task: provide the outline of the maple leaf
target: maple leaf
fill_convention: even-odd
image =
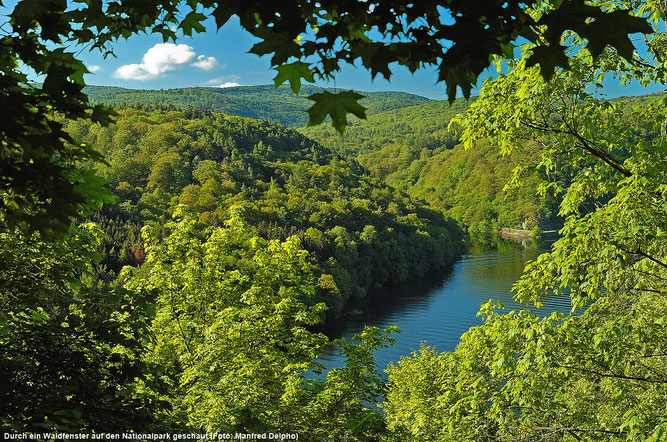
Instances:
[[[569,60],[565,53],[565,47],[560,45],[556,46],[538,46],[531,49],[532,53],[527,60],[526,65],[528,68],[538,64],[540,65],[540,72],[543,78],[548,81],[553,75],[555,71],[555,68],[559,66],[565,69],[569,69]]]
[[[301,77],[307,82],[314,82],[314,74],[310,69],[308,64],[303,62],[295,62],[290,64],[280,66],[276,68],[277,74],[274,80],[275,87],[280,87],[285,81],[289,81],[290,87],[295,94],[298,94],[301,88]]]
[[[180,24],[183,34],[187,36],[191,36],[193,30],[199,33],[204,32],[205,28],[201,22],[206,20],[206,16],[200,13],[192,11],[186,15]]]
[[[353,91],[345,91],[337,93],[331,93],[327,91],[310,95],[307,98],[315,102],[307,111],[310,116],[308,126],[312,126],[321,124],[327,116],[331,116],[332,125],[339,133],[343,133],[347,125],[347,113],[351,113],[359,118],[366,119],[365,109],[358,101],[364,96]]]

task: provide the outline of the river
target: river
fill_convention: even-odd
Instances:
[[[482,323],[482,319],[476,315],[481,304],[492,298],[503,302],[506,311],[523,308],[537,309],[514,301],[510,292],[513,285],[521,275],[525,262],[548,250],[550,243],[544,243],[538,246],[526,246],[503,244],[497,249],[491,250],[475,247],[442,272],[430,274],[419,280],[398,285],[381,291],[369,297],[363,305],[355,306],[364,313],[343,317],[327,327],[326,334],[332,338],[348,338],[361,331],[365,325],[383,328],[392,325],[398,326],[402,333],[392,335],[397,341],[393,347],[379,350],[376,354],[377,364],[383,368],[418,349],[422,341],[440,351],[454,350],[462,334],[471,327]],[[556,311],[568,312],[570,308],[569,297],[550,297],[544,300],[544,306],[539,310],[544,316]],[[320,361],[328,368],[341,367],[344,359],[332,350],[320,356]]]

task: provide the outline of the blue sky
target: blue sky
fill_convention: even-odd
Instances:
[[[138,35],[114,45],[114,52],[117,58],[110,57],[103,59],[100,55],[93,53],[82,54],[83,61],[89,66],[99,66],[99,70],[92,75],[88,75],[86,81],[91,84],[153,89],[193,86],[218,86],[222,84],[258,85],[272,83],[275,73],[270,68],[270,60],[268,56],[261,57],[247,53],[256,41],[252,36],[241,28],[237,18],[233,17],[224,27],[217,32],[212,22],[207,24],[207,32],[187,37],[179,36],[177,43],[189,46],[195,54],[195,62],[199,56],[214,57],[216,61],[210,70],[194,67],[192,62],[181,63],[172,70],[154,78],[138,79],[131,79],[131,74],[139,74],[134,77],[142,77],[140,68],[131,70],[125,78],[119,78],[117,71],[127,64],[142,64],[142,58],[151,48],[163,42],[159,35]],[[397,67],[390,83],[379,77],[372,81],[369,72],[363,69],[347,66],[337,75],[335,84],[337,88],[371,91],[394,90],[409,92],[435,99],[443,99],[445,95],[445,84],[436,85],[437,75],[435,69],[419,71],[413,75],[406,69]],[[172,47],[161,47],[175,53],[185,49]],[[323,86],[335,86],[331,83],[317,83]],[[192,58],[184,52],[182,59]]]
[[[254,45],[255,39],[240,27],[238,19],[234,17],[222,29],[217,30],[212,20],[206,23],[207,32],[188,37],[180,35],[176,45],[164,46],[160,35],[136,35],[127,40],[121,40],[113,46],[116,57],[104,58],[97,52],[79,54],[82,59],[93,73],[86,75],[86,83],[96,85],[108,85],[141,89],[161,89],[197,86],[212,86],[256,85],[272,83],[275,73],[270,68],[269,56],[261,57],[246,52]],[[366,69],[347,66],[337,75],[335,83],[317,83],[322,86],[369,91],[394,90],[408,92],[434,99],[445,99],[445,84],[436,84],[437,76],[435,68],[418,71],[414,75],[404,68],[396,67],[390,83],[379,76],[373,81]],[[605,93],[611,97],[622,95],[635,95],[663,90],[662,86],[644,88],[638,85],[623,87],[610,78],[605,84]],[[494,72],[490,70],[479,79],[479,85]],[[5,2],[10,9],[16,1]]]

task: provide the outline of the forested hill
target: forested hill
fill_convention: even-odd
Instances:
[[[435,101],[371,115],[367,120],[355,120],[343,137],[326,125],[301,129],[303,133],[342,155],[352,156],[377,177],[392,186],[427,201],[432,207],[443,211],[466,225],[476,239],[489,240],[502,228],[532,229],[539,226],[543,229],[553,228],[559,221],[555,216],[558,201],[554,198],[540,198],[534,190],[544,178],[534,172],[526,178],[527,185],[515,192],[507,193],[502,189],[510,181],[514,167],[521,162],[529,163],[538,157],[535,146],[527,145],[523,152],[505,156],[485,142],[478,143],[474,148],[467,150],[459,143],[459,133],[447,127],[454,116],[467,110],[469,102],[459,98],[451,106],[446,102]]]
[[[503,228],[530,229],[537,227],[546,230],[558,227],[563,221],[557,217],[559,199],[549,194],[544,197],[537,194],[537,188],[547,181],[565,184],[571,179],[562,172],[548,177],[530,168],[539,160],[542,149],[535,143],[526,143],[522,151],[506,156],[483,140],[467,151],[459,142],[459,133],[448,128],[450,119],[468,109],[469,102],[460,98],[450,106],[447,102],[435,101],[391,110],[371,115],[365,120],[354,120],[342,137],[332,127],[325,125],[300,129],[303,134],[318,141],[339,154],[356,159],[382,181],[413,196],[427,201],[431,207],[441,210],[469,227],[471,234],[482,241],[490,239]],[[644,106],[665,98],[665,92],[641,96],[621,97],[611,100],[626,109]],[[514,168],[521,163],[529,171],[522,188],[503,190],[512,178]],[[545,136],[541,142],[549,144],[549,136]]]
[[[210,227],[235,226],[250,238],[266,241],[298,238],[298,247],[306,251],[314,262],[318,298],[329,306],[328,316],[335,317],[341,313],[348,299],[364,297],[369,289],[419,276],[450,263],[460,250],[461,236],[457,226],[438,212],[369,176],[356,162],[346,160],[295,131],[278,124],[208,111],[145,111],[121,109],[114,125],[103,127],[79,121],[65,121],[67,130],[75,138],[95,145],[105,156],[109,165],[98,170],[114,191],[119,204],[109,205],[91,218],[106,231],[102,263],[115,274],[123,265],[142,265],[146,252],[140,231],[143,226],[155,225],[160,239],[169,234],[162,226],[176,215],[193,219],[201,232]]]
[[[305,111],[314,103],[307,96],[313,93],[322,92],[323,88],[308,86],[302,87],[300,95],[296,95],[286,86],[276,88],[272,85],[261,85],[224,88],[200,87],[160,90],[151,90],[129,89],[106,86],[88,86],[84,89],[92,102],[114,106],[135,105],[154,105],[167,106],[172,105],[180,109],[191,107],[225,112],[236,115],[258,119],[266,119],[294,127],[301,127],[307,125],[308,117]],[[400,92],[362,92],[367,97],[360,101],[367,109],[367,115],[429,102],[427,98],[412,94]]]
[[[353,119],[343,138],[329,124],[300,129],[303,134],[318,141],[341,156],[357,160],[379,180],[428,202],[432,208],[443,211],[471,228],[471,232],[480,237],[489,237],[504,227],[531,229],[537,225],[545,229],[554,227],[558,222],[555,218],[556,201],[539,199],[534,193],[540,177],[533,176],[519,194],[507,196],[502,190],[516,164],[531,157],[530,153],[506,157],[483,143],[468,152],[458,145],[458,135],[447,128],[451,118],[467,109],[469,101],[458,99],[450,106],[447,102],[430,100],[416,95],[397,92],[363,92],[368,120]],[[307,121],[306,109],[313,103],[306,96],[322,89],[305,86],[298,97],[289,88],[266,85],[225,88],[190,88],[159,90],[138,90],[104,86],[88,86],[86,90],[93,102],[116,106],[164,107],[172,105],[178,109],[198,109],[221,110],[234,115],[276,121],[289,126],[304,126]]]
[[[304,129],[307,119],[305,111],[312,103],[304,97],[322,89],[314,87],[304,87],[298,97],[289,88],[267,85],[228,88],[191,88],[160,90],[137,90],[103,86],[89,86],[87,90],[92,101],[117,106],[173,106],[179,109],[200,109],[221,110],[236,115],[275,121],[291,126],[301,126],[300,132],[319,142],[337,154],[358,161],[382,182],[427,202],[434,209],[442,211],[466,225],[477,239],[490,239],[503,228],[530,229],[537,227],[547,230],[558,227],[562,221],[556,217],[559,200],[552,196],[542,197],[536,194],[537,187],[546,180],[567,181],[567,176],[543,176],[533,170],[526,178],[526,187],[507,193],[504,188],[511,178],[514,167],[519,163],[530,166],[540,155],[535,145],[526,145],[523,151],[506,157],[483,141],[467,151],[460,145],[456,131],[447,129],[451,118],[467,109],[470,102],[458,98],[451,107],[447,102],[430,100],[416,95],[397,92],[362,92],[367,97],[362,101],[368,108],[368,120],[353,119],[343,137],[327,124]],[[662,94],[622,98],[614,99],[630,106],[659,99]]]

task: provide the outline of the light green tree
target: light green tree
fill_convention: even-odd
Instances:
[[[316,285],[314,267],[297,238],[291,237],[284,241],[269,241],[253,235],[238,218],[230,220],[228,228],[211,228],[204,230],[188,215],[167,227],[171,233],[161,241],[150,228],[145,228],[148,258],[144,268],[128,281],[128,287],[154,290],[158,293],[157,316],[153,326],[156,339],[153,357],[172,380],[173,388],[170,397],[176,417],[180,416],[190,427],[209,431],[270,432],[297,432],[307,440],[343,439],[374,440],[385,430],[383,416],[368,405],[384,392],[382,377],[374,361],[373,351],[390,343],[387,336],[390,330],[367,329],[348,343],[339,343],[347,361],[345,367],[329,371],[324,378],[321,365],[314,361],[330,341],[323,335],[309,330],[320,321],[325,305],[315,302]]]
[[[561,239],[546,253],[530,264],[514,288],[517,299],[539,305],[545,296],[570,296],[573,310],[541,317],[527,310],[502,313],[492,301],[482,306],[485,323],[466,332],[455,352],[439,354],[427,347],[389,368],[390,384],[385,410],[396,434],[423,440],[665,440],[667,425],[667,359],[665,317],[667,313],[667,151],[664,125],[667,103],[662,96],[650,97],[638,107],[604,99],[599,88],[604,77],[611,73],[626,81],[665,83],[664,32],[646,39],[648,51],[644,56],[635,53],[635,66],[630,66],[612,51],[605,51],[595,64],[589,51],[579,48],[570,53],[571,71],[557,73],[547,82],[523,58],[509,65],[509,71],[485,85],[479,98],[459,120],[467,144],[484,137],[505,152],[512,152],[530,140],[545,145],[538,165],[547,175],[562,167],[573,177],[570,184],[557,181],[542,184],[540,192],[550,188],[563,194],[560,213],[566,220]],[[658,2],[643,2],[637,12],[649,15],[656,25],[665,18]],[[520,185],[524,167],[518,166],[512,185]],[[572,34],[569,41],[580,41]],[[535,49],[527,45],[526,54]]]

